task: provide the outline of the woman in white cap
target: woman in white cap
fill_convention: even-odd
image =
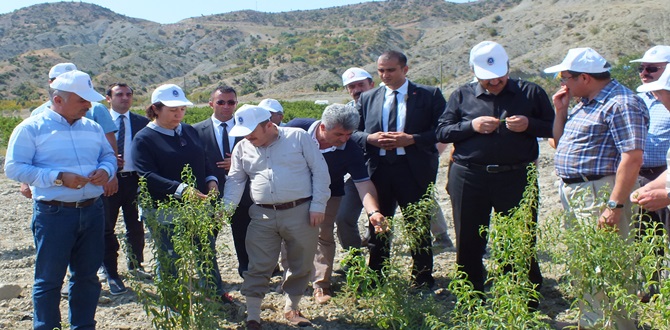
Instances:
[[[173,84],[166,84],[158,87],[152,94],[151,104],[146,110],[146,115],[151,121],[147,126],[137,133],[133,140],[132,155],[139,174],[146,179],[147,187],[153,201],[167,202],[170,196],[179,199],[187,195],[196,196],[204,199],[208,191],[213,190],[218,191],[218,183],[216,177],[207,160],[205,151],[196,131],[192,126],[181,122],[184,117],[186,106],[194,105],[185,97],[184,91],[178,86]],[[171,216],[162,216],[158,214],[158,221],[160,225],[159,233],[153,232],[153,236],[159,236],[160,248],[172,258],[178,258],[174,250],[171,238],[174,231]],[[211,274],[210,275],[216,285],[216,293],[222,302],[231,302],[229,296],[224,292],[215,253],[213,253]],[[190,186],[182,181],[181,174],[185,165],[189,165],[195,178],[195,186]],[[210,246],[215,250],[215,236],[209,239]],[[156,210],[143,210],[145,214]]]

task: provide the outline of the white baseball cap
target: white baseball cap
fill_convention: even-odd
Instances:
[[[638,92],[651,92],[661,90],[666,90],[670,91],[670,70],[666,69],[663,73],[659,78],[659,79],[653,82],[647,83],[640,86],[637,89]]]
[[[348,69],[342,74],[342,78],[343,86],[346,86],[351,83],[367,79],[372,79],[372,76],[365,70],[360,68],[354,67]]]
[[[160,86],[153,91],[151,99],[152,104],[155,103],[160,102],[166,106],[171,107],[189,106],[194,105],[186,97],[182,89],[178,86],[174,84],[166,84]]]
[[[77,70],[77,67],[72,63],[58,63],[50,69],[49,74],[49,79],[53,79],[66,72],[70,71]]]
[[[493,79],[505,76],[509,70],[508,64],[509,58],[503,47],[498,43],[491,41],[483,41],[473,47],[470,53],[470,57],[469,61],[470,65],[473,69],[475,76],[479,79]]]
[[[670,46],[664,45],[657,45],[647,50],[642,58],[630,61],[631,63],[636,62],[657,63],[670,62]]]
[[[276,113],[282,113],[283,115],[283,108],[282,106],[277,100],[273,99],[263,99],[257,106],[262,107],[271,112]]]
[[[97,102],[105,99],[104,96],[95,91],[89,75],[81,71],[75,70],[63,73],[57,77],[59,78],[50,83],[50,87],[56,90],[71,92],[90,102]]]
[[[574,48],[569,50],[563,61],[559,64],[548,68],[543,71],[546,73],[555,73],[563,71],[571,71],[583,73],[602,73],[610,70],[610,66],[602,56],[594,50],[590,48]]]
[[[228,134],[231,136],[247,136],[262,122],[270,119],[271,115],[270,111],[264,107],[245,104],[238,109],[234,114],[235,124]]]

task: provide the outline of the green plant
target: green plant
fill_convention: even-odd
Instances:
[[[218,298],[215,291],[214,279],[210,276],[216,251],[210,248],[208,241],[224,222],[228,222],[231,213],[225,210],[220,203],[216,203],[218,191],[210,191],[206,199],[200,199],[186,191],[181,201],[170,196],[167,201],[153,201],[148,192],[146,181],[142,177],[140,184],[139,204],[143,210],[143,216],[154,240],[153,249],[154,259],[158,261],[154,271],[157,275],[154,282],[155,288],[136,281],[132,283],[147,314],[151,316],[153,326],[160,329],[210,329],[219,327],[219,318],[213,317],[218,307]],[[190,168],[187,164],[182,171],[182,181],[191,187],[195,186],[195,179]],[[169,239],[174,251],[166,250],[163,239]]]

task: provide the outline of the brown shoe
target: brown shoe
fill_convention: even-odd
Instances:
[[[319,304],[325,304],[331,299],[331,295],[332,295],[329,288],[314,288],[313,297],[314,295],[314,300]]]
[[[303,317],[303,316],[299,310],[291,310],[289,311],[284,313],[285,318],[289,321],[289,323],[295,326],[305,327],[307,326],[311,326],[311,322],[307,319]]]
[[[246,322],[246,329],[249,330],[260,330],[262,329],[261,325],[258,321],[252,320],[250,320]]]

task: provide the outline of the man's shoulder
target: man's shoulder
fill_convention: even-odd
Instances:
[[[141,122],[146,123],[147,123],[151,121],[146,117],[142,115],[137,114],[130,111],[128,113],[130,118],[141,121]]]
[[[194,127],[192,128],[198,129],[198,130],[212,125],[212,121],[211,117],[196,123],[192,125]]]
[[[300,128],[306,130],[308,130],[311,125],[316,121],[316,119],[310,118],[295,118],[290,121],[284,126],[282,127],[287,127]]]

